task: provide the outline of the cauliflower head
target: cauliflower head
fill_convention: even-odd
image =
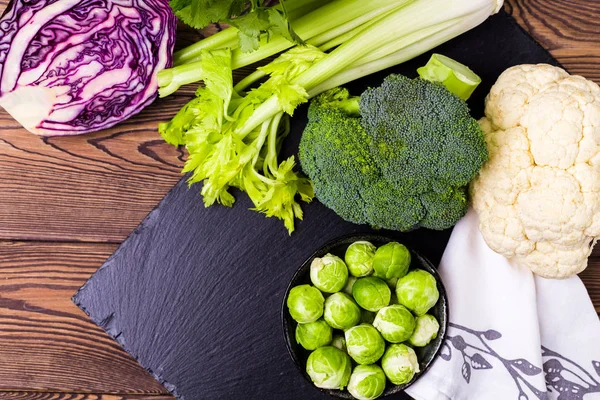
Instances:
[[[485,100],[485,117],[479,122],[485,134],[490,158],[470,187],[472,204],[479,216],[481,233],[490,248],[541,276],[551,278],[565,278],[578,273],[586,268],[587,260],[600,233],[600,86],[579,76],[572,76],[560,68],[542,64],[517,66],[504,71]]]

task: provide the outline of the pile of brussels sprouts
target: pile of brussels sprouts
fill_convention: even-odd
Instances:
[[[435,278],[427,272],[419,269],[409,271],[411,260],[410,251],[400,243],[391,242],[378,248],[368,241],[356,241],[348,247],[343,260],[337,256],[330,254],[314,259],[310,267],[310,279],[313,285],[305,284],[291,288],[287,301],[290,316],[298,323],[295,334],[297,343],[310,352],[305,370],[318,388],[343,390],[346,386],[352,396],[358,399],[375,399],[384,392],[387,380],[396,385],[408,383],[419,370],[419,362],[413,347],[422,347],[438,336],[439,324],[433,315],[426,314],[438,301],[439,295]]]

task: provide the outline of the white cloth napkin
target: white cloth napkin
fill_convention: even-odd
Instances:
[[[578,277],[562,280],[549,280],[535,276],[527,269],[511,264],[506,258],[493,252],[486,244],[478,229],[478,220],[475,212],[471,209],[455,228],[441,262],[439,270],[449,297],[450,325],[441,354],[426,374],[406,391],[417,400],[534,400],[538,399],[583,400],[600,399],[600,321],[584,286]]]

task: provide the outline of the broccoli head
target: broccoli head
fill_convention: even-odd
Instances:
[[[309,108],[309,121],[301,139],[299,155],[303,170],[313,181],[317,198],[343,218],[354,223],[369,224],[376,227],[404,231],[420,227],[441,230],[453,226],[467,211],[467,184],[473,179],[488,156],[483,133],[477,121],[472,118],[466,104],[441,85],[420,79],[410,79],[400,75],[390,75],[380,87],[367,89],[360,97],[351,97],[347,89],[335,88],[313,99]]]

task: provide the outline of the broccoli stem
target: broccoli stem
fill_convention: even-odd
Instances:
[[[339,101],[335,103],[337,107],[341,109],[346,113],[351,116],[360,116],[360,96],[355,96],[343,101]]]

